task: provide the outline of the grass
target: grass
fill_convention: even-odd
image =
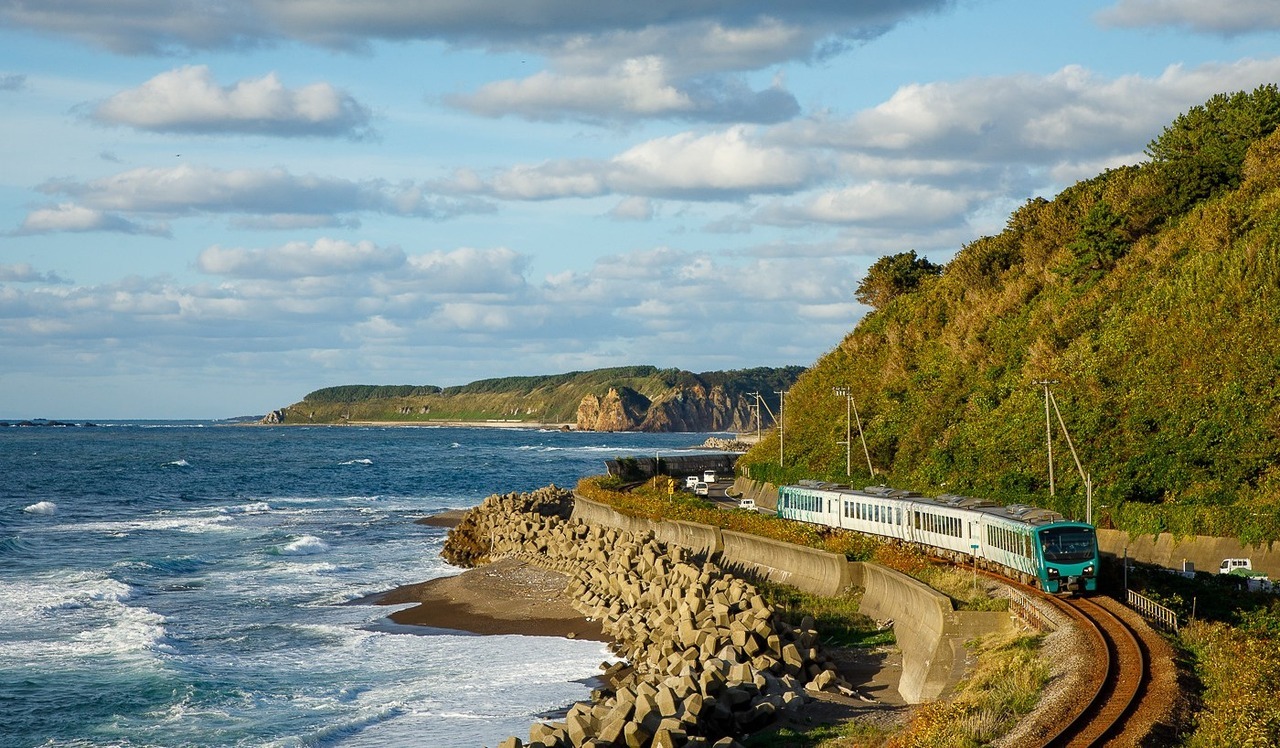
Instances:
[[[873,725],[852,721],[839,724],[830,724],[818,725],[802,731],[791,727],[783,727],[776,731],[758,734],[747,739],[744,744],[749,748],[881,748],[886,745],[892,733]]]
[[[921,707],[906,729],[896,734],[887,744],[887,748],[934,748],[941,746],[960,748],[987,745],[1014,727],[1020,719],[1034,708],[1049,677],[1049,668],[1039,649],[1043,637],[1016,632],[1004,632],[983,637],[970,644],[977,653],[975,666],[951,700],[930,703]]]
[[[756,579],[753,583],[782,619],[796,626],[807,616],[813,617],[823,645],[829,647],[870,647],[888,645],[895,643],[892,629],[880,630],[874,620],[858,612],[862,596],[862,592],[852,592],[834,597],[823,597],[802,592],[792,587]]]

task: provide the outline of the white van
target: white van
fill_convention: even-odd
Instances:
[[[737,507],[740,509],[754,511],[756,510],[756,505],[753,499],[747,498],[743,498],[739,500]]]
[[[1218,574],[1229,574],[1238,569],[1244,571],[1251,571],[1251,559],[1247,558],[1226,558],[1221,562]]]
[[[691,489],[695,488],[700,481],[699,477],[695,475],[691,475],[686,477],[686,488]]]
[[[706,470],[703,474],[702,480],[708,484],[717,482],[717,474],[715,470]]]

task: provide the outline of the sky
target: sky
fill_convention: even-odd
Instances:
[[[643,364],[700,371],[810,364],[837,345],[867,311],[853,296],[868,267],[881,256],[910,250],[942,264],[970,241],[1002,231],[1011,210],[1113,167],[1145,161],[1145,148],[1175,117],[1214,95],[1280,81],[1280,2],[1265,0],[1085,0],[1061,4],[1010,0],[649,0],[639,3],[590,0],[0,0],[0,419],[225,418],[283,408],[317,387],[354,383],[457,385],[481,379]]]

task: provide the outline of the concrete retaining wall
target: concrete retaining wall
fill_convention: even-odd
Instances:
[[[723,530],[717,527],[684,521],[658,522],[624,515],[606,505],[576,495],[573,517],[591,524],[637,532],[650,532],[661,542],[680,546],[699,553],[718,554],[721,565],[744,569],[775,582],[788,584],[811,594],[833,596],[848,588],[850,583],[847,561],[840,555],[752,535]]]
[[[1126,548],[1130,559],[1140,563],[1152,564],[1181,570],[1183,561],[1191,561],[1197,571],[1216,573],[1222,560],[1226,558],[1250,558],[1253,569],[1267,574],[1273,579],[1280,579],[1280,551],[1268,548],[1251,548],[1243,546],[1235,539],[1204,536],[1198,536],[1177,540],[1171,534],[1145,535],[1132,538],[1124,531],[1098,529],[1099,552],[1119,559],[1124,556]]]
[[[919,703],[937,699],[963,676],[966,659],[965,642],[975,636],[1005,629],[1011,625],[1009,613],[955,611],[949,597],[904,574],[872,563],[850,562],[849,566],[852,583],[865,589],[859,612],[878,620],[892,619],[894,634],[903,657],[903,670],[898,690],[907,703]]]
[[[898,690],[909,704],[935,700],[962,677],[966,659],[965,642],[979,635],[1008,628],[1011,624],[1009,613],[954,611],[950,599],[911,577],[875,564],[846,561],[842,555],[687,521],[658,522],[625,516],[608,506],[576,495],[573,518],[598,526],[653,533],[655,539],[696,551],[719,555],[719,563],[726,568],[746,570],[767,579],[817,595],[834,597],[854,585],[865,589],[860,611],[874,619],[894,619],[894,632],[903,655],[903,674]]]
[[[721,565],[746,569],[763,578],[821,596],[836,596],[847,590],[851,585],[848,564],[844,556],[758,536],[724,530],[720,530],[723,548]]]
[[[776,510],[778,498],[778,489],[774,484],[755,480],[743,477],[737,477],[729,491],[730,495],[753,499],[757,506],[771,510]]]

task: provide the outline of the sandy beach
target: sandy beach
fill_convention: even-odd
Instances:
[[[504,559],[457,575],[404,586],[355,602],[386,605],[417,603],[414,607],[394,612],[389,617],[394,623],[464,631],[480,634],[516,634],[532,636],[551,636],[609,642],[598,622],[587,620],[572,608],[563,592],[568,580],[564,574],[543,569],[518,560]]]

